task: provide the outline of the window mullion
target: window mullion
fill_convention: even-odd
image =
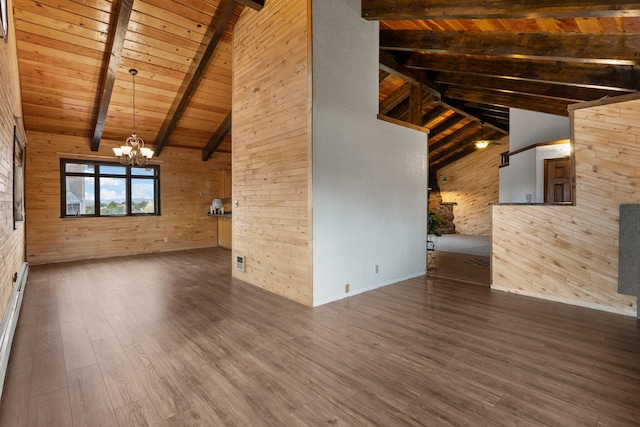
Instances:
[[[101,216],[101,211],[100,188],[100,174],[99,172],[100,168],[100,164],[94,164],[94,188],[95,210],[95,216]]]

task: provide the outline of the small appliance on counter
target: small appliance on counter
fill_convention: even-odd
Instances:
[[[214,199],[210,207],[210,214],[224,214],[224,208],[221,199]]]

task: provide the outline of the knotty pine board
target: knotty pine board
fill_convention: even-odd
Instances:
[[[27,159],[26,193],[27,225],[27,260],[33,264],[38,264],[96,258],[217,246],[216,220],[207,216],[211,201],[222,193],[221,171],[230,168],[230,154],[217,153],[207,162],[201,162],[201,152],[168,147],[162,154],[160,168],[161,216],[105,218],[60,218],[60,186],[59,161],[61,157],[75,158],[56,154],[62,152],[89,155],[96,154],[89,150],[89,141],[83,138],[33,132],[28,132],[29,148]],[[102,141],[98,155],[112,157],[111,148],[117,142]],[[168,242],[163,242],[166,235]]]
[[[437,171],[438,184],[441,192],[442,202],[456,202],[453,210],[456,233],[472,235],[489,235],[491,231],[491,220],[490,203],[497,203],[499,199],[499,175],[500,153],[508,150],[508,138],[503,138],[500,145],[491,145],[486,149],[477,151]],[[448,182],[442,182],[441,176],[448,176]]]
[[[618,236],[619,204],[640,202],[640,140],[640,100],[626,96],[620,101],[612,99],[575,108],[571,113],[576,171],[576,206],[494,206],[492,212],[492,288],[634,316],[637,311],[637,298],[617,293],[618,269]]]
[[[272,0],[259,12],[245,8],[234,29],[233,191],[233,198],[240,204],[233,207],[233,254],[246,255],[246,269],[244,273],[234,270],[234,276],[257,286],[306,305],[312,305],[310,180],[311,130],[310,6],[308,0]]]
[[[0,39],[0,105],[0,317],[4,312],[14,286],[13,275],[20,271],[24,256],[25,223],[20,221],[14,231],[13,212],[13,173],[14,127],[16,123],[15,117],[22,117],[18,68],[15,40],[14,28],[12,24],[13,18],[12,8],[9,6],[8,15],[9,28],[8,43]]]

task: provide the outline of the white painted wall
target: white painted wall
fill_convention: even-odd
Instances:
[[[568,117],[518,109],[510,108],[510,114],[509,118],[510,126],[510,151],[514,151],[538,143],[570,138],[570,122]]]
[[[499,203],[527,203],[526,195],[530,194],[533,202],[536,192],[536,159],[535,150],[528,150],[509,157],[509,166],[500,168],[499,189]]]
[[[511,108],[510,113],[509,151],[513,152],[537,143],[553,141],[570,137],[570,123],[568,117],[554,115],[543,113]],[[537,158],[536,150],[529,150],[509,157],[509,166],[500,169],[499,195],[499,203],[527,203],[526,195],[530,193],[532,202],[540,203],[544,200],[539,198],[539,179],[538,172],[540,159]]]
[[[315,306],[424,274],[426,269],[426,232],[427,134],[377,120],[378,102],[378,23],[365,21],[360,16],[360,0],[312,0],[313,53],[313,177],[312,192],[313,214],[313,300]],[[350,294],[344,294],[347,282],[350,286]],[[375,273],[376,264],[380,272]]]

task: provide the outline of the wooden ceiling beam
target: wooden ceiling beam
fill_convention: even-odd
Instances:
[[[447,97],[460,100],[480,103],[512,108],[517,108],[564,116],[568,116],[567,106],[573,102],[568,100],[550,99],[520,94],[505,94],[493,91],[471,90],[453,88],[449,88],[443,95]]]
[[[425,125],[426,127],[428,123],[436,119],[448,111],[449,109],[445,107],[438,103],[435,103],[435,107],[433,108],[424,115],[422,119],[424,127]]]
[[[411,69],[446,71],[503,77],[508,77],[539,82],[551,82],[576,86],[610,89],[621,88],[631,90],[640,90],[640,70],[633,66],[620,66],[585,63],[576,63],[556,61],[541,61],[522,59],[495,60],[497,58],[462,55],[454,55],[416,52],[403,64],[399,66]]]
[[[409,99],[407,98],[402,101],[395,107],[385,115],[388,117],[407,122],[409,123],[410,103]],[[427,92],[423,92],[423,105],[427,105],[433,102],[433,96]]]
[[[492,105],[481,104],[470,102],[462,102],[451,99],[446,99],[445,102],[453,106],[463,109],[474,117],[481,119],[479,120],[485,122],[489,121],[482,118],[484,117],[494,118],[502,124],[498,126],[493,126],[508,134],[509,109],[505,107],[501,107]],[[503,125],[507,123],[507,127]]]
[[[455,141],[462,138],[467,134],[480,128],[480,124],[476,122],[470,122],[448,135],[437,141],[433,141],[433,139],[429,138],[429,145],[428,150],[431,154],[431,152],[435,152],[441,149]]]
[[[93,134],[90,145],[91,151],[98,151],[104,128],[105,123],[116,78],[130,18],[133,4],[133,0],[120,0],[116,6],[115,21],[115,27],[109,40],[108,59],[105,61],[106,67],[103,71],[100,88],[98,94],[93,129]]]
[[[475,143],[478,139],[483,138],[491,140],[497,138],[502,138],[504,135],[500,135],[493,131],[486,132],[486,128],[483,135],[481,130],[473,133],[458,143],[454,146],[434,155],[433,158],[429,158],[429,166],[433,168],[438,169],[459,159],[473,152],[479,150],[475,147]]]
[[[401,87],[397,89],[379,104],[379,114],[385,115],[409,97],[411,87],[411,83],[404,83]]]
[[[236,7],[236,2],[232,0],[221,0],[211,21],[207,29],[203,42],[200,46],[196,55],[193,60],[191,68],[185,77],[175,97],[172,105],[159,131],[154,146],[154,154],[158,157],[167,143],[169,137],[177,125],[204,75],[205,70],[209,61],[223,36],[224,32],[232,17]]]
[[[393,53],[381,50],[379,53],[379,69],[407,82],[415,82],[424,80],[424,73],[420,70],[404,68],[396,59]]]
[[[579,101],[589,101],[599,99],[608,96],[622,95],[633,91],[610,90],[598,88],[592,88],[578,87],[546,82],[535,82],[533,81],[483,75],[436,71],[427,73],[428,78],[432,81],[449,86],[454,86],[459,88],[480,89],[493,89],[504,93],[527,94]]]
[[[265,1],[263,0],[235,0],[236,2],[237,3],[253,9],[259,11],[264,7]]]
[[[474,145],[476,141],[482,138],[488,139],[488,134],[484,136],[479,123],[472,133],[468,133],[464,137],[457,141],[451,146],[448,147],[443,150],[436,152],[436,150],[428,150],[431,155],[429,161],[429,165],[432,165],[462,150],[470,145]]]
[[[552,33],[548,32],[522,33],[503,31],[438,31],[408,30],[404,31],[382,30],[380,34],[380,48],[388,50],[419,50],[423,52],[430,52],[487,56],[509,58],[528,58],[542,60],[560,60],[572,62],[581,62],[620,65],[635,65],[640,57],[640,33],[597,34],[575,33]]]
[[[440,134],[445,131],[451,127],[456,125],[462,121],[466,119],[466,117],[461,115],[457,113],[454,113],[434,127],[430,129],[429,138],[432,138]]]
[[[409,108],[409,122],[416,125],[422,126],[423,98],[422,84],[418,82],[410,83]]]
[[[482,120],[475,114],[468,109],[465,104],[464,104],[458,100],[452,99],[444,96],[438,103],[446,108],[475,121],[476,122],[481,122]],[[501,126],[495,124],[491,122],[487,122],[488,126],[500,132],[504,133],[508,133],[508,130]],[[505,109],[505,107],[485,104],[484,108],[498,108]],[[507,110],[507,115],[508,113],[508,107]]]
[[[232,116],[231,112],[229,112],[213,135],[208,142],[205,147],[202,151],[202,160],[205,161],[209,160],[213,154],[217,151],[219,147],[226,137],[231,132],[232,124]]]
[[[630,2],[622,0],[574,0],[570,2],[551,0],[516,2],[508,0],[497,0],[489,2],[482,0],[432,0],[428,2],[416,0],[396,0],[392,2],[385,0],[362,0],[361,5],[362,18],[369,20],[440,20],[463,19],[507,19],[530,18],[577,18],[600,17],[621,17],[640,16],[640,2]]]

